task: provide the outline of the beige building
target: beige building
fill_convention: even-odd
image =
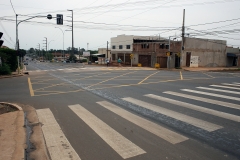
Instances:
[[[181,61],[181,65],[184,67],[226,67],[227,65],[226,45],[226,41],[222,40],[201,39],[199,38],[185,38],[185,42],[184,49],[182,52]]]

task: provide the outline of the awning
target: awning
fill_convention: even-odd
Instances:
[[[237,54],[235,53],[227,53],[227,57],[237,57]]]

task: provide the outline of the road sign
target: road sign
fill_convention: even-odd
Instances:
[[[132,54],[130,54],[130,59],[133,59],[134,55]]]
[[[61,14],[57,14],[56,18],[57,16],[57,24],[59,25],[63,25],[63,15]]]
[[[170,56],[170,52],[166,52],[166,55],[169,56]]]
[[[52,15],[50,14],[48,14],[47,17],[48,19],[52,19]]]

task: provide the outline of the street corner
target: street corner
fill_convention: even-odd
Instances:
[[[26,139],[26,135],[24,123],[24,113],[21,107],[15,104],[8,103],[4,102],[0,102],[0,139],[1,143],[0,148],[0,159],[12,159],[14,160],[25,159]]]

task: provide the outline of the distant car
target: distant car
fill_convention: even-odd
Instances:
[[[28,62],[24,62],[24,65],[28,65]]]

